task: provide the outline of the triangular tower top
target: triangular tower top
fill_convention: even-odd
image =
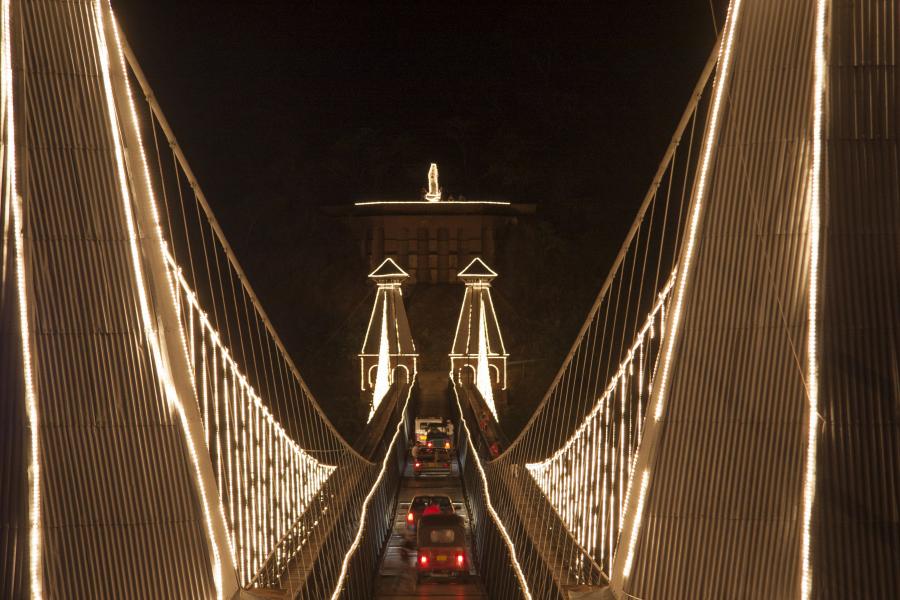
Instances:
[[[491,281],[499,275],[489,267],[481,259],[476,257],[463,269],[458,273],[458,277],[467,282]]]
[[[402,281],[410,276],[391,258],[386,258],[377,268],[367,276],[379,283],[394,281]]]

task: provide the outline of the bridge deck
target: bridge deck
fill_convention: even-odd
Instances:
[[[412,550],[405,561],[402,555],[402,546],[406,539],[414,540],[414,535],[406,532],[405,518],[411,499],[418,494],[445,494],[453,498],[455,511],[466,519],[467,533],[467,552],[472,556],[469,522],[457,463],[453,461],[451,476],[415,479],[412,472],[411,465],[407,463],[399,492],[393,530],[385,551],[376,584],[376,598],[386,600],[410,600],[426,598],[455,598],[488,599],[475,568],[471,567],[467,577],[443,581],[439,580],[428,580],[416,585],[415,570],[416,553]]]

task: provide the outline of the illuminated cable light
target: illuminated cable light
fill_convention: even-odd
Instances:
[[[636,340],[626,353],[625,357],[611,379],[605,391],[600,395],[591,411],[584,418],[576,431],[569,437],[565,443],[548,458],[538,463],[528,463],[528,468],[538,468],[550,462],[558,459],[571,448],[571,445],[576,442],[589,426],[591,421],[602,411],[618,386],[622,385],[622,381],[630,364],[639,348],[643,345],[644,336],[652,327],[655,315],[662,310],[673,287],[677,274],[677,270],[672,273],[663,289],[658,295],[657,301],[636,336]]]
[[[623,570],[624,577],[629,578],[633,562],[634,554],[637,538],[638,528],[634,527],[631,531],[631,535],[629,539],[625,563]],[[638,503],[635,517],[637,522],[641,522],[649,479],[649,470],[645,469],[642,474],[641,481],[640,492],[638,498]]]
[[[31,348],[24,242],[24,221],[22,201],[18,194],[16,179],[16,161],[12,58],[11,51],[10,0],[3,0],[2,11],[2,29],[3,33],[2,50],[2,93],[5,106],[6,160],[8,204],[12,206],[16,265],[18,312],[22,350],[23,370],[25,389],[26,413],[30,435],[29,451],[28,548],[29,575],[32,599],[43,598],[41,492],[40,479],[41,475],[38,401],[33,378],[33,364]]]
[[[674,310],[671,316],[670,334],[664,354],[663,370],[654,415],[656,421],[661,420],[673,352],[681,317],[686,283],[690,273],[700,216],[706,191],[706,181],[717,131],[722,98],[724,93],[730,68],[732,46],[741,0],[734,0],[728,10],[725,42],[720,49],[719,63],[722,67],[721,73],[717,74],[715,91],[707,136],[705,140],[693,208],[691,214],[687,246],[685,250],[681,275],[678,282]]]
[[[718,60],[721,70],[716,77],[714,96],[710,112],[708,131],[704,144],[694,200],[691,212],[687,243],[681,263],[673,311],[670,316],[671,322],[667,328],[664,317],[660,324],[660,337],[667,333],[663,354],[661,375],[655,378],[661,382],[658,391],[654,391],[656,402],[653,413],[655,422],[659,422],[662,417],[674,348],[677,339],[682,312],[686,283],[689,277],[706,187],[706,181],[717,132],[722,100],[730,71],[733,41],[740,10],[741,0],[732,0],[727,12],[724,43],[720,46]],[[626,557],[623,575],[626,579],[630,571],[634,545],[641,526],[644,495],[646,490],[645,481],[649,481],[649,471],[645,469],[642,478],[642,485],[635,516],[631,523],[629,551]],[[630,498],[634,478],[630,479],[625,498]],[[655,381],[647,387],[654,385]]]
[[[637,411],[640,415],[644,373],[643,362],[647,353],[657,354],[662,338],[651,345],[653,326],[670,298],[677,274],[673,270],[621,362],[595,404],[566,442],[549,457],[538,463],[526,463],[526,467],[561,519],[565,528],[588,556],[594,556],[595,549],[599,550],[598,563],[610,566],[615,542],[623,525],[622,514],[628,500],[628,492],[633,474],[637,441],[643,426],[641,418],[635,423],[624,418],[631,413],[633,404],[637,404]],[[629,384],[636,372],[639,385]],[[656,369],[649,372],[651,383]],[[635,359],[639,362],[638,369],[633,368]],[[632,436],[632,428],[638,433]]]
[[[528,600],[532,598],[531,592],[518,559],[514,544],[497,512],[494,508],[488,485],[488,481],[476,449],[472,441],[472,434],[468,427],[459,398],[455,381],[451,378],[453,390],[460,416],[460,420],[466,432],[466,439],[469,450],[469,455],[473,457],[482,482],[485,498],[485,505],[492,519],[495,523],[509,552],[512,565],[524,597]],[[331,600],[337,600],[336,596]]]
[[[483,296],[480,301],[479,333],[478,346],[478,353],[476,373],[476,386],[480,392],[486,404],[497,421],[499,421],[493,397],[492,385],[487,355],[487,327]]]
[[[238,395],[251,398],[257,411],[257,421],[261,413],[267,418],[267,422],[275,427],[275,433],[287,439],[291,445],[292,452],[302,458],[301,462],[313,463],[313,477],[326,479],[336,467],[320,464],[291,440],[287,436],[281,427],[275,424],[268,411],[240,371],[225,347],[221,345],[220,337],[212,328],[207,317],[201,310],[194,294],[186,284],[180,270],[168,251],[160,228],[146,161],[141,143],[139,144],[145,179],[151,206],[154,224],[162,252],[172,268],[172,272],[166,273],[171,294],[176,305],[180,304],[180,295],[176,294],[173,280],[177,280],[185,290],[185,297],[201,317],[201,321],[209,332],[210,341],[219,346],[223,362],[223,366],[227,366],[236,384],[232,386],[232,400],[237,403]],[[163,378],[168,398],[175,403],[183,429],[187,432],[187,418],[171,378],[162,361],[160,348],[150,319],[140,264],[137,258],[135,229],[130,210],[130,197],[124,175],[124,159],[118,137],[114,135],[123,197],[126,207],[126,217],[132,249],[133,265],[137,281],[145,329],[159,367],[158,371]],[[99,2],[96,2],[95,9],[101,47],[101,63],[103,70],[107,99],[113,131],[117,131],[116,124],[115,109],[109,76],[109,57],[102,28],[102,15]],[[131,113],[132,123],[138,140],[141,139],[135,111],[117,27],[113,19],[113,29],[118,49],[120,64],[125,82]],[[214,577],[219,595],[221,595],[222,579],[217,546],[213,543],[214,561]],[[207,525],[211,532],[211,519],[207,492],[201,481],[200,488]],[[186,435],[196,475],[199,479],[199,467],[197,454],[190,435]],[[236,564],[233,537],[235,532],[231,530],[227,538],[232,557],[232,564]],[[190,357],[182,328],[180,332],[183,352]],[[243,460],[246,469],[248,458],[247,453],[247,438],[242,448]],[[195,363],[191,360],[191,383],[195,386]],[[224,507],[218,502],[220,514],[225,523]],[[227,386],[227,373],[223,368],[223,385]],[[257,422],[257,445],[262,434]],[[258,490],[254,489],[253,494],[259,498]],[[258,453],[256,461],[261,462],[262,458]],[[193,322],[192,315],[188,322]],[[227,402],[225,405],[227,417]],[[245,433],[247,427],[242,427]]]
[[[110,70],[111,56],[106,40],[103,21],[103,14],[100,0],[94,2],[94,16],[97,33],[102,78],[110,123],[110,130],[114,145],[117,170],[129,238],[132,262],[144,329],[158,373],[170,404],[174,405],[184,432],[191,462],[201,496],[205,522],[213,556],[213,577],[217,597],[222,598],[223,584],[220,554],[215,538],[207,491],[200,475],[199,458],[189,432],[188,421],[167,365],[163,358],[150,310],[141,264],[141,255],[137,243],[138,237],[133,219],[130,190],[124,162],[124,153],[119,136],[118,118],[113,94]],[[139,140],[140,136],[131,95],[116,25],[113,23],[122,74],[125,81],[131,112],[132,122]],[[148,171],[144,160],[144,177],[152,203],[152,193]],[[153,224],[159,233],[158,218]],[[143,148],[140,152],[143,160]],[[156,216],[154,204],[153,211]]]
[[[228,369],[241,389],[246,392],[251,401],[254,408],[262,411],[262,415],[281,438],[298,450],[301,455],[306,456],[321,466],[332,470],[337,467],[321,464],[309,455],[298,445],[294,442],[283,428],[272,416],[267,407],[243,374],[227,347],[223,343],[219,334],[215,331],[207,314],[202,310],[195,294],[184,277],[178,272],[175,272],[176,281],[182,289],[185,298],[193,309],[199,313],[199,322],[206,331],[211,343],[218,349],[223,361],[223,369]],[[175,259],[167,251],[166,259],[171,269],[175,270]]]
[[[332,600],[339,600],[347,574],[350,561],[361,543],[364,528],[370,504],[386,472],[388,464],[394,457],[394,447],[398,442],[407,420],[408,411],[407,410],[414,386],[414,381],[410,381],[406,399],[401,413],[402,417],[398,422],[397,427],[386,452],[378,475],[370,490],[364,500],[361,509],[360,516],[358,521],[359,525],[355,536],[342,562],[341,569],[331,597]]]
[[[379,352],[373,396],[369,414],[367,421],[371,421],[379,405],[390,389],[390,368],[389,345],[387,330],[387,300],[386,293],[383,302],[383,310],[381,330],[381,336],[379,344]]]
[[[818,403],[818,347],[817,340],[820,234],[821,225],[820,220],[823,104],[824,98],[826,71],[825,39],[827,0],[817,0],[816,9],[814,71],[814,92],[813,148],[810,178],[809,213],[810,245],[808,313],[808,347],[807,384],[809,400],[807,451],[804,487],[803,522],[801,553],[802,567],[801,600],[808,600],[812,590],[811,537],[810,527],[813,503],[815,499]]]

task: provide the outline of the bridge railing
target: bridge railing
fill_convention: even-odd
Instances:
[[[413,405],[411,398],[415,385],[415,380],[408,385],[400,386],[394,400],[394,417],[385,431],[384,439],[389,440],[378,468],[358,511],[350,514],[350,530],[356,532],[349,544],[349,549],[343,556],[341,574],[330,596],[334,600],[341,598],[367,600],[374,597],[374,586],[380,557],[393,528],[397,493],[409,451],[408,445],[413,436]]]
[[[323,413],[271,323],[218,222],[145,77],[118,26],[114,24],[119,88],[126,90],[129,109],[119,114],[120,125],[128,130],[130,149],[128,166],[135,195],[147,200],[153,214],[141,235],[159,237],[164,268],[153,270],[155,280],[166,279],[170,291],[158,285],[149,301],[158,305],[176,304],[177,331],[168,330],[167,351],[188,373],[190,384],[179,389],[192,389],[219,498],[211,498],[215,518],[221,518],[228,542],[216,545],[224,563],[233,565],[240,587],[262,585],[262,571],[279,562],[302,566],[294,571],[305,575],[301,588],[316,587],[315,599],[332,590],[344,576],[344,558],[351,549],[359,529],[349,516],[363,506],[384,469],[348,444]]]
[[[592,573],[595,564],[605,582],[610,572],[632,484],[632,469],[640,446],[647,408],[664,338],[672,290],[678,285],[676,260],[684,237],[684,228],[702,144],[717,52],[714,47],[636,217],[584,323],[558,373],[523,431],[499,457],[485,465],[492,492],[506,511],[500,511],[513,538],[529,538],[547,567],[552,571],[556,587],[597,585]],[[536,568],[534,561],[527,566],[526,574]]]
[[[456,445],[473,537],[475,557],[483,582],[491,597],[508,599],[515,598],[544,598],[532,594],[530,588],[533,577],[526,577],[521,565],[522,561],[533,556],[535,551],[527,538],[518,544],[509,535],[503,522],[498,514],[484,468],[488,449],[483,437],[474,428],[478,421],[468,401],[460,398],[467,390],[460,391],[460,387],[454,382],[452,386],[455,399],[450,405],[458,424]],[[552,582],[552,574],[545,567],[541,575],[544,580]],[[537,562],[538,568],[544,563]]]
[[[319,495],[320,502],[302,516],[278,543],[249,587],[257,591],[276,592],[287,598],[370,598],[380,552],[392,529],[397,487],[405,464],[410,428],[411,407],[409,398],[413,386],[394,384],[379,408],[383,415],[383,419],[372,419],[374,424],[386,441],[373,455],[375,461],[359,477],[351,479],[330,479]]]

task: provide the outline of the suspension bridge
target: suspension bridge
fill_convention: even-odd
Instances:
[[[379,287],[360,364],[362,394],[372,402],[369,424],[360,440],[346,441],[329,422],[267,317],[217,219],[106,0],[2,0],[2,93],[0,99],[3,228],[0,287],[0,595],[9,598],[405,598],[389,583],[397,558],[397,528],[412,489],[409,460],[415,415],[430,411],[452,421],[456,456],[446,483],[465,518],[470,577],[458,588],[424,585],[408,597],[548,598],[900,598],[900,312],[900,40],[898,0],[732,0],[721,32],[632,224],[568,355],[525,429],[507,444],[494,407],[506,355],[490,295],[491,267],[476,262],[465,275],[466,291],[445,381],[419,382],[416,350],[403,308],[401,268],[388,264],[371,275]]]

